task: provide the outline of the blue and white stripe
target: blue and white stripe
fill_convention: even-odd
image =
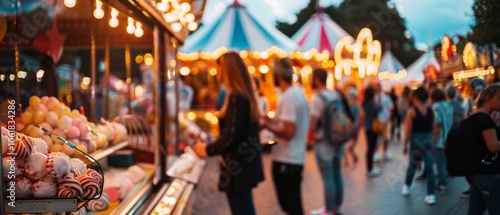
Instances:
[[[379,68],[379,72],[384,72],[397,73],[405,69],[403,65],[396,59],[392,53],[389,50],[385,52],[381,59]]]
[[[297,44],[280,32],[273,26],[269,26],[258,21],[245,7],[237,5],[231,5],[213,22],[205,24],[187,38],[184,46],[179,49],[183,53],[206,52],[213,52],[223,47],[229,50],[238,50],[265,51],[273,46],[277,47],[284,51],[291,51],[298,50]]]

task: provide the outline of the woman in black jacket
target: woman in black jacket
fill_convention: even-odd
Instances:
[[[198,156],[203,157],[217,155],[222,155],[221,170],[219,181],[219,190],[226,192],[228,200],[233,215],[254,215],[255,211],[252,198],[252,188],[256,187],[258,183],[264,180],[262,165],[259,132],[260,128],[259,123],[260,114],[258,104],[258,97],[254,83],[251,78],[243,61],[237,53],[229,52],[221,56],[217,61],[219,68],[219,78],[221,78],[226,88],[226,95],[224,103],[219,113],[220,138],[212,144],[206,145],[201,139],[193,147]]]

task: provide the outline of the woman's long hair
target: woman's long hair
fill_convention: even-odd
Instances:
[[[485,104],[486,100],[491,98],[496,95],[497,92],[500,92],[500,84],[491,84],[480,92],[475,102],[476,108],[480,108],[481,107]]]
[[[217,63],[220,69],[220,75],[222,75],[222,79],[225,84],[226,89],[228,93],[227,93],[223,108],[221,110],[221,115],[225,115],[227,108],[228,99],[232,93],[237,93],[241,94],[246,97],[249,101],[250,105],[250,114],[251,120],[255,122],[259,120],[260,116],[258,105],[258,97],[256,88],[254,82],[249,73],[245,64],[238,54],[234,52],[229,52],[222,55],[217,59]]]

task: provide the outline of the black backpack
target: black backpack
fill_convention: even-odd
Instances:
[[[476,155],[480,154],[479,149],[476,143],[477,136],[474,132],[471,119],[475,115],[471,115],[463,120],[459,123],[453,125],[448,134],[445,142],[445,146],[446,162],[447,170],[450,176],[465,176],[471,174],[480,164],[481,159]]]

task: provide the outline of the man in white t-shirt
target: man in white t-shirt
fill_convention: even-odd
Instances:
[[[391,137],[390,126],[390,120],[393,107],[393,103],[389,95],[388,95],[383,91],[380,82],[375,85],[376,94],[376,98],[375,98],[377,103],[381,108],[377,118],[383,123],[384,123],[386,127],[384,131],[383,135],[381,135],[383,142],[383,150],[384,160],[388,161],[392,160],[392,156],[388,151],[388,145]],[[377,152],[374,156],[374,160],[377,161],[381,159],[381,157]]]
[[[276,142],[272,149],[273,169],[273,179],[281,208],[288,214],[304,214],[301,199],[301,187],[303,164],[304,166],[309,126],[309,109],[308,104],[301,87],[297,86],[292,86],[292,82],[294,73],[291,62],[289,58],[285,58],[276,62],[274,68],[275,80],[275,84],[278,85],[282,93],[279,98],[277,105],[275,119],[266,121],[262,126],[274,134]]]

